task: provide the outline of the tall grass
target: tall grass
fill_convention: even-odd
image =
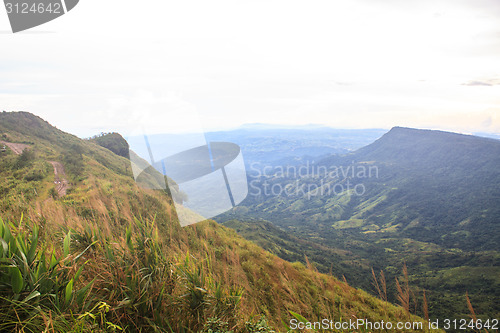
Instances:
[[[36,225],[23,223],[22,217],[17,225],[12,223],[6,223],[0,218],[0,313],[0,321],[4,329],[17,327],[24,324],[29,326],[37,322],[37,318],[44,318],[43,312],[61,314],[70,308],[77,309],[85,309],[88,305],[87,300],[93,281],[77,289],[77,284],[86,263],[79,263],[85,251],[75,255],[70,255],[71,232],[65,235],[63,242],[63,251],[59,255],[54,249],[49,250],[46,245],[41,244],[39,229]]]
[[[174,229],[177,237],[162,237],[173,233],[167,231],[168,225],[158,225],[154,218],[136,218],[126,227],[109,230],[92,222],[69,229],[63,226],[61,231],[52,230],[46,239],[41,237],[38,226],[21,220],[17,224],[0,222],[0,328],[9,331],[42,332],[222,332],[273,332],[267,322],[277,325],[289,319],[291,311],[300,311],[313,320],[320,318],[342,319],[363,317],[390,320],[400,319],[402,311],[387,303],[383,303],[328,276],[319,274],[311,264],[308,269],[302,265],[289,264],[265,252],[249,242],[236,238],[214,223],[207,223],[180,230]],[[378,284],[382,294],[386,289],[382,273]]]
[[[403,281],[401,284],[398,278],[395,279],[396,283],[396,287],[398,292],[398,294],[397,298],[403,308],[408,315],[410,312],[410,291],[408,273],[406,263],[403,266]]]

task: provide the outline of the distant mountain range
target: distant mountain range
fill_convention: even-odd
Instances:
[[[161,159],[177,152],[205,144],[206,141],[210,142],[223,141],[235,143],[240,146],[247,168],[254,167],[259,169],[269,165],[277,165],[290,164],[299,165],[308,161],[317,161],[333,154],[344,154],[364,146],[374,141],[387,131],[381,129],[351,130],[336,129],[314,125],[295,128],[276,128],[272,125],[264,125],[259,124],[245,126],[235,130],[192,134],[160,134],[148,135],[149,144],[162,155],[154,158]],[[139,155],[149,161],[149,154],[144,144],[144,136],[133,136],[126,139]]]
[[[336,129],[315,125],[311,125],[295,128],[274,128],[270,125],[259,125],[231,131],[221,132],[210,132],[205,135],[208,141],[228,141],[238,144],[241,148],[247,166],[254,165],[258,166],[292,164],[299,165],[304,162],[317,160],[333,154],[344,154],[364,146],[372,142],[386,131],[381,129],[351,130]]]
[[[500,134],[496,133],[491,133],[479,132],[475,132],[477,133],[472,133],[476,136],[484,137],[488,138],[492,138],[495,139],[500,140]]]

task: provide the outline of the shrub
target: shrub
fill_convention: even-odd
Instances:
[[[14,169],[20,169],[30,165],[35,158],[35,155],[33,151],[29,149],[24,149],[23,151],[18,157],[14,165]]]
[[[51,197],[55,200],[59,199],[58,198],[58,193],[56,189],[54,188],[56,187],[52,187],[49,191],[49,195],[51,195]]]
[[[63,155],[63,160],[65,168],[70,172],[73,176],[78,177],[82,175],[85,166],[83,162],[83,150],[81,146],[74,143]]]
[[[259,332],[266,333],[275,333],[267,323],[265,317],[261,317],[257,322],[246,322],[246,328],[248,332],[249,333],[255,333]]]
[[[202,333],[233,333],[233,331],[228,329],[228,323],[218,318],[209,318],[205,324]]]

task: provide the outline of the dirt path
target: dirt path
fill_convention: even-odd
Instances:
[[[5,145],[9,147],[15,154],[20,155],[24,149],[29,148],[30,146],[26,144],[17,143],[13,143],[2,141],[0,139],[0,145]]]
[[[49,163],[53,166],[55,175],[54,182],[59,197],[66,195],[67,189],[69,189],[69,184],[66,178],[63,165],[59,162],[53,161],[49,161]]]
[[[69,188],[69,182],[67,181],[63,165],[59,162],[53,161],[48,161],[53,167],[55,176],[54,181],[55,187],[59,197],[66,195],[67,191]],[[11,143],[0,140],[0,145],[5,145],[9,147],[15,154],[20,155],[23,151],[25,149],[29,148],[30,146],[26,144],[16,143]]]

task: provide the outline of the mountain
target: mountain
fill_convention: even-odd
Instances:
[[[295,257],[306,254],[316,262],[319,269],[325,272],[331,268],[336,276],[346,275],[348,281],[367,290],[373,290],[369,272],[372,268],[385,271],[387,277],[393,279],[400,274],[400,267],[407,263],[410,277],[416,288],[430,290],[428,297],[433,303],[431,315],[437,317],[466,315],[467,309],[463,299],[467,291],[482,314],[498,315],[500,308],[499,297],[500,277],[500,231],[498,227],[500,212],[500,141],[491,139],[446,132],[395,127],[374,142],[351,153],[331,156],[315,163],[307,163],[300,166],[279,165],[255,175],[249,174],[250,194],[241,206],[217,218],[221,222],[236,220],[249,226],[255,218],[272,222],[279,230],[261,229],[258,243],[281,257]],[[306,243],[328,248],[323,255],[309,247],[298,249],[287,241],[277,250],[263,241],[284,232]],[[245,237],[256,236],[250,226],[243,227],[235,228]],[[397,290],[392,290],[393,300],[397,298]],[[471,278],[480,272],[480,279]]]
[[[341,159],[333,157],[319,163],[328,166],[335,164],[343,165],[369,162],[378,167],[378,176],[366,180],[358,179],[352,182],[364,181],[369,195],[359,197],[350,202],[351,213],[344,220],[359,219],[364,220],[359,229],[373,224],[381,228],[395,228],[397,233],[404,237],[409,237],[422,241],[429,241],[447,247],[453,247],[468,250],[500,250],[500,231],[498,227],[500,211],[500,141],[472,136],[438,131],[420,130],[396,127],[373,143]],[[378,202],[367,210],[365,202]],[[395,216],[394,211],[405,213]]]
[[[264,211],[279,214],[283,225],[321,222],[333,224],[337,229],[351,229],[376,235],[388,232],[404,237],[410,236],[416,240],[433,242],[439,245],[467,250],[499,250],[500,229],[496,228],[500,214],[500,155],[500,141],[452,133],[401,128],[394,128],[375,142],[352,153],[341,156],[336,155],[312,164],[285,170],[281,166],[249,179],[256,187],[266,185],[282,189],[280,195],[266,194],[265,188],[252,192],[245,204],[257,213]],[[275,210],[276,204],[283,201],[287,209]],[[287,194],[282,190],[291,185],[303,191],[288,190]]]
[[[247,123],[249,124],[244,124],[239,127],[238,129],[243,129],[255,131],[256,130],[266,130],[287,129],[291,129],[300,130],[309,129],[328,128],[324,125],[318,124],[296,125],[269,124],[265,123]]]
[[[481,132],[477,132],[473,134],[476,136],[490,138],[491,138],[495,139],[500,140],[500,134],[496,133],[489,133]]]
[[[270,332],[284,329],[284,324],[295,318],[342,320],[346,318],[364,318],[374,321],[423,321],[404,309],[380,300],[333,277],[299,263],[289,263],[237,235],[234,231],[210,220],[183,228],[179,224],[169,192],[142,188],[133,180],[130,160],[89,140],[83,140],[59,130],[40,118],[25,112],[0,113],[0,136],[7,149],[0,151],[0,244],[0,261],[9,264],[0,266],[0,327],[2,331],[41,331],[49,327],[52,332],[87,332],[124,330],[128,332]]]

